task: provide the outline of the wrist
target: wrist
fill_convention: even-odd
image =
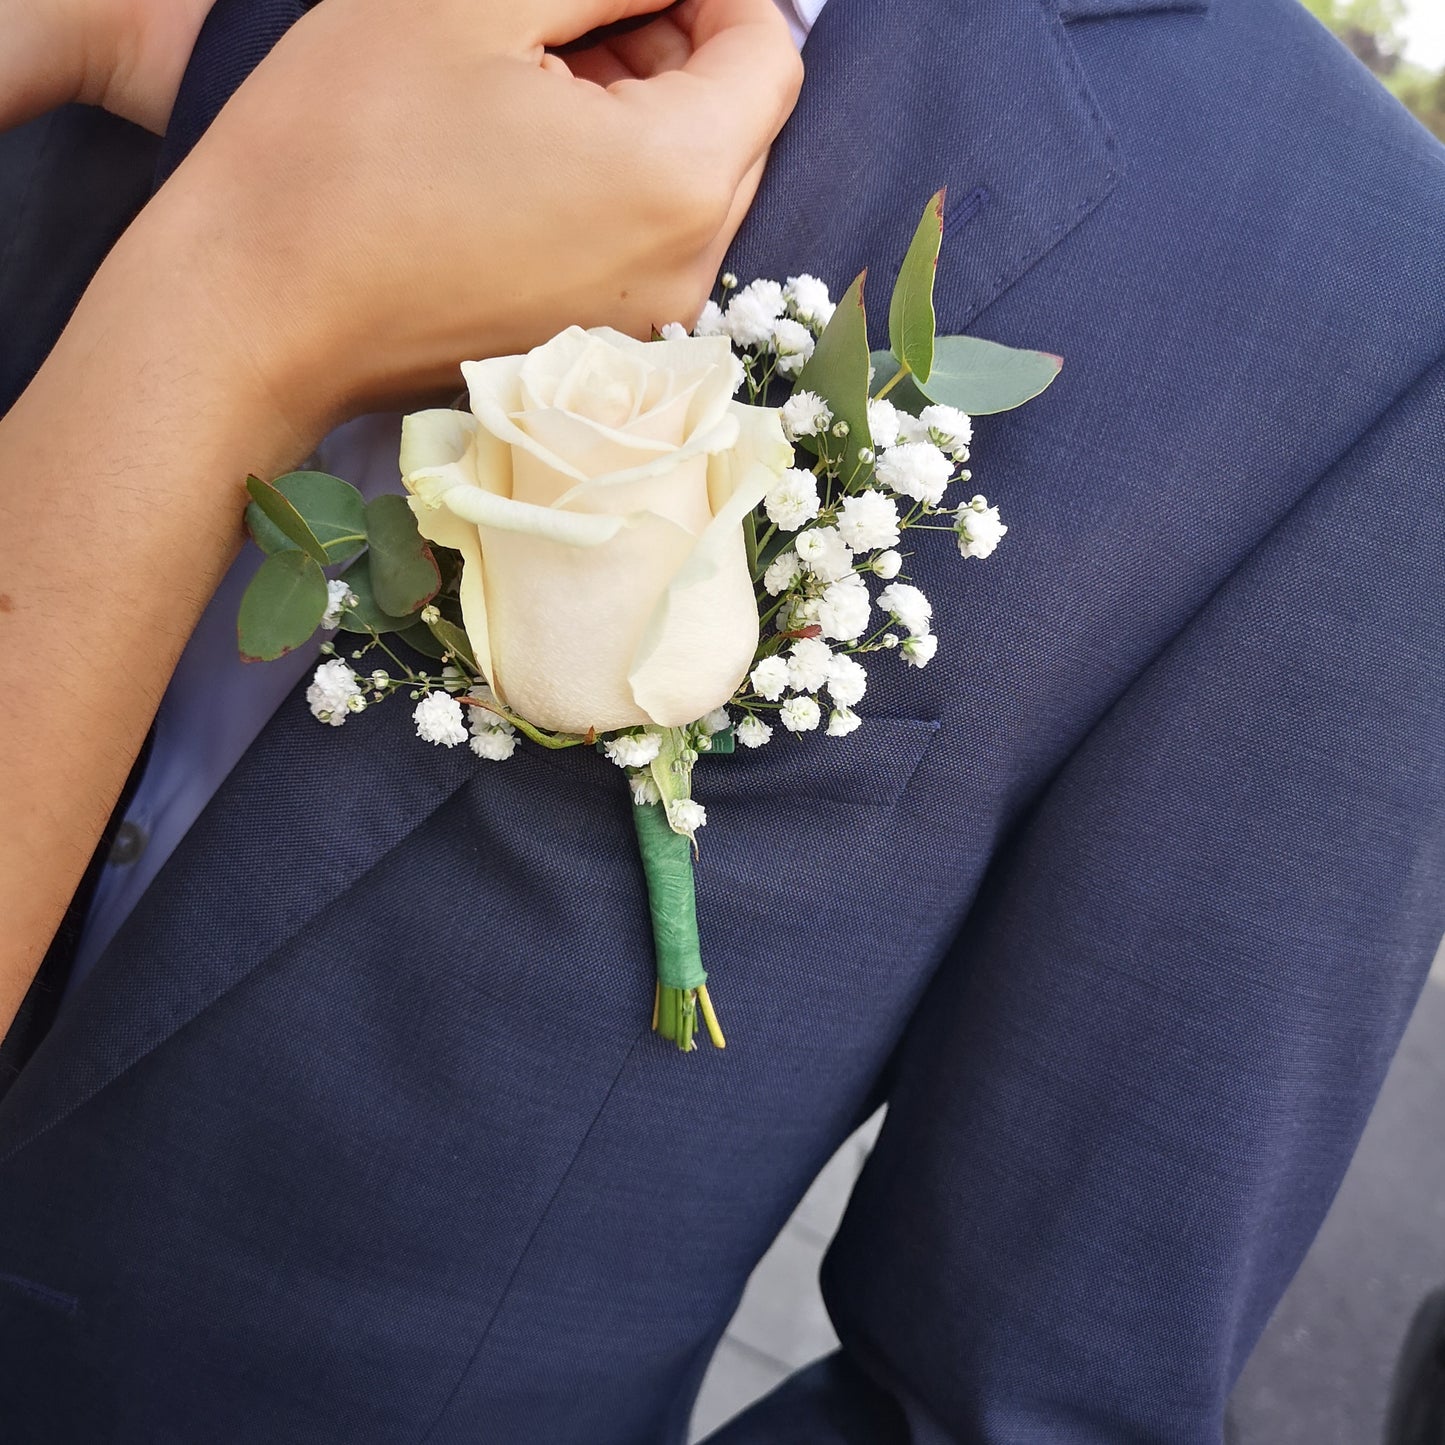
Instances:
[[[0,48],[0,130],[29,120],[63,104],[80,99],[86,88],[88,75],[97,74],[105,67],[102,58],[107,39],[95,31],[88,32],[70,0],[0,0],[0,33],[5,36]]]
[[[181,183],[179,173],[150,203],[122,237],[88,289],[77,315],[115,335],[127,333],[121,344],[161,358],[203,411],[201,418],[250,441],[243,470],[267,476],[303,460],[326,433],[354,411],[339,386],[331,386],[324,349],[298,319],[303,310],[292,280],[272,270],[246,247],[234,209],[210,202]]]

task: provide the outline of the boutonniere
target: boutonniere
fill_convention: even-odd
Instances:
[[[529,353],[463,364],[470,409],[424,411],[405,418],[399,463],[404,492],[365,501],[345,480],[309,470],[249,484],[248,531],[267,555],[241,604],[238,631],[243,656],[274,659],[329,628],[357,637],[345,654],[328,640],[306,698],[319,721],[335,726],[400,693],[412,700],[419,738],[502,763],[524,739],[544,748],[594,747],[625,776],[649,893],[657,965],[653,1028],[688,1051],[700,1026],[719,1049],[725,1042],[707,986],[692,886],[698,833],[706,821],[706,771],[712,757],[818,729],[839,737],[867,724],[858,712],[872,662],[925,668],[939,649],[928,598],[907,576],[906,533],[944,531],[963,559],[988,558],[1008,529],[982,494],[955,501],[967,482],[973,416],[1008,410],[1039,394],[1058,374],[1060,359],[963,336],[937,337],[932,288],[943,232],[943,192],[927,206],[891,293],[888,351],[870,354],[861,275],[836,304],[815,277],[739,282],[728,274],[691,333],[672,323],[646,343],[609,330],[569,330]]]

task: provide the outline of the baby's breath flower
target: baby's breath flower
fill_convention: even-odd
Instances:
[[[938,641],[936,635],[929,633],[911,636],[902,643],[901,652],[906,662],[915,667],[920,668],[926,667],[933,659],[937,651]]]
[[[324,628],[333,629],[339,627],[343,610],[358,605],[359,599],[343,579],[334,579],[327,582],[327,608],[321,619],[320,625]]]
[[[821,599],[815,596],[795,595],[785,600],[785,605],[781,607],[775,620],[775,629],[780,632],[793,632],[818,624],[821,607]]]
[[[960,511],[956,526],[960,553],[966,558],[988,558],[1009,528],[1001,522],[998,507],[987,507],[985,498],[977,497],[969,505]]]
[[[655,732],[647,731],[641,733],[625,734],[604,741],[604,749],[607,757],[619,767],[630,768],[642,768],[648,766],[658,757],[661,747],[661,735]]]
[[[787,666],[789,687],[799,693],[810,693],[819,690],[827,680],[834,655],[827,643],[818,638],[807,638],[795,642],[791,648]]]
[[[866,690],[867,676],[865,668],[853,657],[837,653],[830,661],[826,677],[826,686],[835,703],[844,708],[850,708],[861,700]]]
[[[801,696],[788,699],[783,705],[779,714],[782,725],[794,734],[815,730],[821,721],[821,711],[818,704],[812,697]]]
[[[899,516],[897,502],[877,491],[867,490],[844,498],[839,510],[838,531],[848,546],[856,551],[867,551],[894,546],[899,540]]]
[[[724,314],[727,331],[736,345],[743,348],[761,348],[770,344],[775,323],[785,310],[782,288],[776,281],[755,280],[735,294],[729,301]]]
[[[794,543],[794,547],[805,568],[821,582],[828,583],[836,581],[852,572],[854,563],[852,552],[843,540],[838,528],[831,526],[812,527],[798,535]]]
[[[769,701],[775,701],[781,697],[788,684],[789,670],[787,661],[777,655],[765,658],[758,662],[751,672],[751,681],[754,691],[762,698]]]
[[[365,710],[368,704],[364,695],[358,694],[348,698],[346,705],[348,710],[353,713],[359,713]]]
[[[931,603],[920,589],[909,584],[894,583],[881,591],[877,600],[880,608],[894,618],[914,637],[919,637],[929,632],[932,613]]]
[[[513,728],[505,725],[474,729],[469,743],[472,752],[480,759],[492,761],[504,761],[510,758],[518,746],[518,739]]]
[[[702,805],[689,798],[671,800],[667,805],[668,821],[674,830],[692,837],[698,829],[706,824],[706,810]]]
[[[778,555],[766,569],[763,579],[764,586],[769,595],[776,596],[788,590],[800,577],[803,568],[796,553],[790,548]]]
[[[731,380],[730,394],[735,395],[747,380],[747,371],[742,361],[735,352],[730,352],[728,360]]]
[[[880,449],[890,448],[899,440],[900,420],[899,414],[893,403],[885,399],[874,399],[867,402],[867,414],[871,436],[875,446]]]
[[[794,394],[780,409],[780,418],[786,434],[792,440],[819,434],[826,430],[832,422],[832,413],[821,397],[812,391],[801,391]]]
[[[817,516],[819,509],[819,497],[816,477],[809,471],[799,468],[789,468],[782,473],[777,482],[767,494],[763,505],[769,520],[784,531],[794,531]]]
[[[661,799],[660,792],[654,779],[648,773],[638,773],[629,777],[629,785],[634,803],[639,806],[659,803]]]
[[[737,727],[736,734],[737,741],[743,746],[753,749],[763,746],[771,739],[773,730],[770,726],[754,715],[749,714]]]
[[[463,719],[461,703],[444,691],[431,691],[419,702],[412,713],[418,736],[424,741],[448,747],[467,741],[467,729]]]
[[[379,691],[385,689],[389,681],[389,675],[383,670],[379,669],[374,671],[370,676],[370,681],[373,688]]]
[[[689,337],[686,327],[677,322],[667,322],[660,329],[660,335],[663,339],[671,341],[685,340]]]
[[[510,735],[517,730],[496,712],[489,709],[497,703],[495,695],[490,687],[483,683],[472,687],[466,696],[478,702],[488,704],[488,707],[472,706],[468,707],[470,729],[474,735],[486,729],[500,729]]]
[[[706,736],[710,737],[725,730],[729,727],[731,720],[728,710],[724,705],[711,711],[698,721],[698,726]]]
[[[861,724],[862,719],[849,707],[838,707],[831,711],[826,731],[828,736],[837,737],[845,736],[857,729]]]
[[[972,438],[972,423],[969,416],[957,408],[940,404],[936,404],[923,408],[917,420],[924,438],[931,441],[960,461],[967,459],[969,444]]]
[[[949,460],[938,447],[928,442],[907,442],[888,449],[877,464],[876,475],[881,483],[893,491],[929,505],[937,505],[942,499],[952,476],[953,467]]]
[[[902,556],[898,551],[890,549],[877,553],[868,564],[871,571],[882,580],[891,581],[899,575],[902,565]]]
[[[827,586],[817,604],[817,620],[825,636],[836,641],[854,641],[867,629],[871,610],[871,604],[866,583],[857,573],[851,572]]]
[[[716,302],[709,300],[705,305],[694,327],[693,335],[699,337],[713,337],[727,334],[724,314]]]
[[[338,658],[319,665],[307,690],[306,699],[312,713],[318,720],[338,728],[347,718],[349,700],[361,692],[359,680],[347,663]]]
[[[424,624],[431,624],[437,622],[441,616],[440,610],[435,605],[429,604],[421,610],[420,619]]]
[[[800,321],[821,330],[831,319],[836,308],[830,297],[826,283],[808,274],[788,278],[784,288],[784,294],[790,313]]]
[[[812,355],[815,345],[813,334],[800,322],[784,318],[775,323],[770,346],[777,356],[777,370],[780,375],[791,376],[798,374]]]

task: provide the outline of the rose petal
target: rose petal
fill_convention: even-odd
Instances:
[[[774,410],[737,405],[740,436],[736,448],[710,458],[709,481],[715,517],[664,592],[645,629],[628,674],[637,705],[660,727],[685,726],[728,700],[751,666],[758,641],[759,618],[742,529],[744,519],[761,501],[794,456]]]
[[[537,726],[575,734],[643,724],[651,720],[635,699],[626,674],[651,607],[696,544],[691,534],[663,518],[643,513],[628,519],[610,542],[591,548],[571,547],[540,533],[502,537],[484,529],[481,542],[487,557],[487,587],[497,677],[511,707]]]

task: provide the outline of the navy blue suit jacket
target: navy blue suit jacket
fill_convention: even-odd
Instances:
[[[1445,924],[1445,155],[1292,0],[831,0],[808,45],[806,87],[730,262],[742,277],[816,271],[839,289],[866,263],[890,273],[929,191],[949,185],[940,323],[1065,355],[1064,375],[1042,400],[979,426],[974,474],[1012,529],[987,567],[961,566],[946,537],[916,552],[944,648],[928,671],[874,667],[865,727],[845,741],[810,736],[706,766],[697,783],[711,815],[698,875],[702,931],[731,1045],[684,1058],[649,1034],[650,938],[625,788],[597,755],[525,749],[503,767],[410,742],[406,708],[385,708],[333,735],[295,698],[276,715],[13,1083],[0,1106],[0,1434],[6,1442],[650,1445],[681,1441],[696,1386],[753,1266],[835,1145],[883,1099],[888,1119],[824,1266],[825,1295],[844,1347],[720,1433],[719,1445],[1206,1445],[1219,1440],[1225,1395],[1332,1199]],[[193,66],[180,124],[261,42],[228,0]]]

